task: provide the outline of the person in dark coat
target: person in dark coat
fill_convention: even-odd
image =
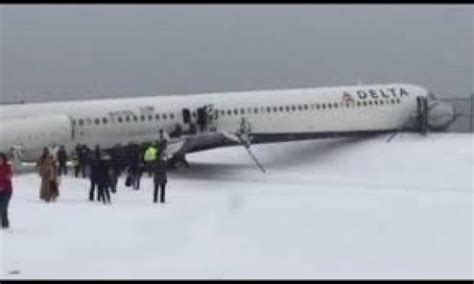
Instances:
[[[119,145],[115,145],[110,151],[110,167],[109,172],[110,184],[110,188],[112,193],[116,193],[118,179],[121,173],[121,163],[120,150],[121,150]]]
[[[98,170],[101,157],[101,150],[100,148],[97,144],[95,149],[90,156],[87,163],[89,167],[90,171],[89,177],[90,181],[90,185],[89,198],[90,201],[94,201],[94,192],[96,187],[98,187],[99,174]]]
[[[136,190],[140,190],[141,172],[141,167],[140,162],[141,158],[140,151],[140,146],[137,144],[133,143],[129,145],[128,154],[128,174],[131,176],[132,180],[132,188]]]
[[[96,183],[98,187],[98,201],[103,201],[104,204],[111,203],[109,188],[110,184],[110,169],[111,171],[110,162],[110,157],[107,155],[100,155],[95,169],[98,172],[94,174]]]
[[[62,146],[61,144],[60,148],[57,153],[57,159],[59,166],[58,171],[59,169],[59,175],[63,175],[61,174],[67,175],[67,168],[66,164],[68,157],[67,153],[63,144]]]
[[[157,159],[154,165],[153,172],[154,189],[153,200],[154,203],[157,203],[158,199],[158,190],[160,193],[160,203],[165,203],[165,189],[167,182],[166,164],[164,160],[160,158],[161,159]]]
[[[79,160],[81,172],[83,178],[87,177],[87,169],[89,166],[88,164],[91,153],[91,151],[88,147],[86,144],[82,145],[80,152]]]
[[[0,209],[1,225],[2,229],[6,229],[9,227],[8,210],[9,203],[11,198],[13,189],[12,188],[12,170],[11,166],[8,162],[7,156],[3,153],[0,153]]]
[[[143,159],[146,148],[145,149],[144,144],[140,145],[136,145],[136,151],[137,167],[135,179],[134,188],[137,190],[141,189],[140,188],[140,183],[144,172],[146,172],[146,168]]]

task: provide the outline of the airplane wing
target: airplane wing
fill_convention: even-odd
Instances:
[[[249,155],[262,172],[266,172],[265,169],[250,149],[251,144],[249,134],[241,132],[233,133],[222,131],[217,132],[210,132],[187,136],[172,140],[168,144],[167,150],[165,150],[165,158],[168,159],[188,153],[210,149],[225,146],[240,145],[244,146]]]
[[[211,132],[201,133],[193,135],[184,135],[178,138],[172,138],[168,143],[168,145],[165,151],[165,157],[169,158],[177,154],[184,154],[199,151],[210,149],[217,147],[226,146],[237,145],[241,144],[239,137],[233,133],[221,131],[217,131],[215,132]]]

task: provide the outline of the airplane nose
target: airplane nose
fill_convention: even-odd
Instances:
[[[448,127],[454,122],[455,118],[455,111],[452,105],[448,103],[437,100],[435,101],[431,101],[428,105],[428,120],[427,122],[429,127],[434,130],[442,130]]]

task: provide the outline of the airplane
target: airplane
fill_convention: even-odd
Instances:
[[[99,144],[104,150],[118,144],[153,142],[159,139],[159,128],[164,130],[172,136],[165,153],[170,161],[179,162],[178,156],[182,157],[186,154],[224,146],[243,145],[260,168],[264,170],[249,148],[253,144],[336,137],[366,136],[376,134],[393,134],[406,131],[422,132],[446,130],[458,116],[451,105],[438,99],[433,93],[418,85],[401,83],[391,83],[312,88],[178,95],[38,103],[29,103],[0,106],[0,152],[11,153],[19,163],[36,161],[44,146],[63,145],[69,153],[79,143],[93,147]]]

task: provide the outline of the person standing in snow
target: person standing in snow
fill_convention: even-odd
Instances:
[[[88,163],[87,163],[90,170],[89,177],[90,182],[89,199],[90,201],[94,201],[94,193],[97,186],[98,188],[98,182],[100,178],[98,169],[99,167],[101,156],[101,150],[99,146],[100,145],[96,145],[95,150],[93,151],[88,159]],[[97,199],[99,199],[99,189],[97,189],[98,193],[97,195]]]
[[[109,173],[110,183],[109,185],[112,193],[116,193],[118,180],[119,177],[121,172],[120,148],[120,146],[119,145],[115,145],[109,152],[110,156],[110,166]]]
[[[86,169],[88,162],[89,155],[90,153],[90,149],[84,144],[85,145],[80,145],[78,149],[79,150],[78,153],[79,167],[81,171],[82,177],[85,178],[86,176]]]
[[[49,152],[48,148],[43,148],[43,153],[37,162],[36,167],[41,178],[40,197],[43,200],[47,202],[56,201],[56,199],[59,195],[58,183],[57,174],[57,169],[56,162],[54,158]]]
[[[95,170],[96,171],[95,176],[95,181],[97,185],[98,189],[98,201],[102,200],[104,204],[111,202],[111,199],[109,190],[110,182],[111,182],[110,177],[110,157],[104,153],[103,155],[99,155]]]
[[[4,153],[0,153],[0,205],[1,227],[3,229],[9,228],[8,209],[9,204],[12,194],[12,170],[11,166],[8,162],[7,156]]]
[[[160,192],[160,203],[165,203],[165,189],[167,182],[167,177],[165,161],[163,159],[159,158],[154,162],[153,169],[153,175],[154,187],[153,202],[157,204],[158,198],[158,192]]]
[[[131,158],[130,166],[130,170],[132,174],[132,186],[134,190],[139,190],[140,188],[140,184],[142,175],[143,167],[142,156],[142,151],[140,145],[134,143],[132,147]]]
[[[57,158],[59,165],[59,175],[63,175],[61,174],[67,175],[67,168],[66,164],[68,157],[64,145],[61,145],[57,153]]]

